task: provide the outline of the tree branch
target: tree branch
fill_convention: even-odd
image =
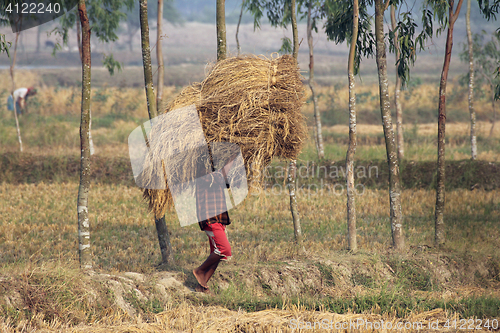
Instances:
[[[386,2],[384,4],[384,12],[388,9],[390,2],[390,0],[386,0]]]
[[[455,22],[458,18],[463,1],[464,0],[459,0],[459,2],[455,11],[452,16],[451,18],[450,16],[450,22],[452,19],[454,24]]]

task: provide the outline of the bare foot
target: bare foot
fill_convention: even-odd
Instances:
[[[200,285],[199,285],[195,287],[195,291],[200,292],[207,294],[211,296],[215,296],[212,291],[208,288],[206,288]]]
[[[192,271],[193,274],[201,287],[208,289],[208,285],[207,287],[206,282],[203,281],[203,277],[197,274],[196,269]]]

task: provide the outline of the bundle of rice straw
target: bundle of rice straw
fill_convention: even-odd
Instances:
[[[237,144],[241,149],[247,173],[247,180],[250,190],[261,188],[265,168],[273,157],[288,159],[296,159],[302,147],[307,134],[305,119],[300,110],[304,100],[304,89],[296,62],[291,56],[285,55],[272,59],[249,55],[228,58],[215,64],[203,82],[194,83],[183,90],[166,108],[166,112],[194,104],[198,113],[204,133],[207,142],[229,142]],[[172,197],[168,187],[162,190],[144,189],[144,197],[149,199],[149,207],[158,218],[164,215],[167,208],[172,206]]]

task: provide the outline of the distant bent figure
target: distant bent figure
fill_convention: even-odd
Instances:
[[[15,107],[17,111],[17,114],[21,114],[25,109],[26,103],[28,97],[36,94],[38,92],[32,87],[28,88],[20,88],[14,91],[13,95],[9,95],[7,105],[9,111],[14,111],[14,104],[15,102]]]

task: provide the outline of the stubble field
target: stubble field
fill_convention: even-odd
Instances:
[[[439,327],[453,332],[452,319],[482,320],[482,324],[500,318],[500,192],[497,172],[500,160],[500,126],[491,127],[492,112],[487,93],[477,102],[479,162],[469,162],[469,153],[466,96],[464,88],[455,83],[451,87],[447,133],[447,157],[450,167],[445,217],[447,241],[443,248],[435,248],[433,241],[435,195],[432,168],[436,155],[436,125],[429,121],[435,114],[437,89],[431,84],[419,83],[404,94],[406,152],[404,166],[413,168],[412,177],[421,181],[407,182],[402,193],[406,251],[397,254],[392,250],[387,182],[384,177],[385,152],[376,85],[361,86],[358,92],[359,144],[356,156],[360,168],[378,167],[372,173],[358,174],[357,221],[359,251],[354,254],[346,251],[346,201],[341,168],[347,147],[347,88],[342,86],[319,88],[320,108],[325,125],[326,161],[318,162],[313,142],[309,139],[299,159],[299,166],[336,165],[340,175],[328,186],[320,187],[321,177],[299,177],[299,184],[316,185],[302,188],[298,197],[305,247],[299,250],[294,243],[288,196],[281,177],[271,174],[270,186],[265,192],[251,195],[231,213],[232,222],[228,229],[233,252],[232,262],[221,264],[211,283],[215,298],[191,292],[196,283],[190,271],[207,257],[207,238],[196,225],[181,228],[173,211],[166,215],[176,262],[168,267],[161,265],[154,222],[126,164],[128,134],[146,119],[145,98],[142,88],[100,86],[94,89],[92,105],[96,177],[91,186],[89,208],[95,275],[81,275],[78,269],[76,200],[78,184],[78,170],[69,166],[79,155],[79,90],[74,86],[46,86],[40,81],[39,94],[30,101],[27,114],[20,117],[25,152],[19,155],[13,116],[4,109],[9,84],[0,85],[0,151],[2,155],[0,177],[0,329],[7,332],[40,329],[47,331],[123,332],[208,331],[293,331],[293,323],[318,321],[345,322],[361,319],[366,322],[421,323],[427,328],[437,320]],[[19,77],[20,84],[41,79],[30,73]],[[303,110],[312,126],[312,107],[309,100]],[[169,87],[166,92],[169,99],[180,91],[180,87]],[[274,170],[286,164],[282,161],[273,161]],[[402,330],[415,331],[415,326]]]

